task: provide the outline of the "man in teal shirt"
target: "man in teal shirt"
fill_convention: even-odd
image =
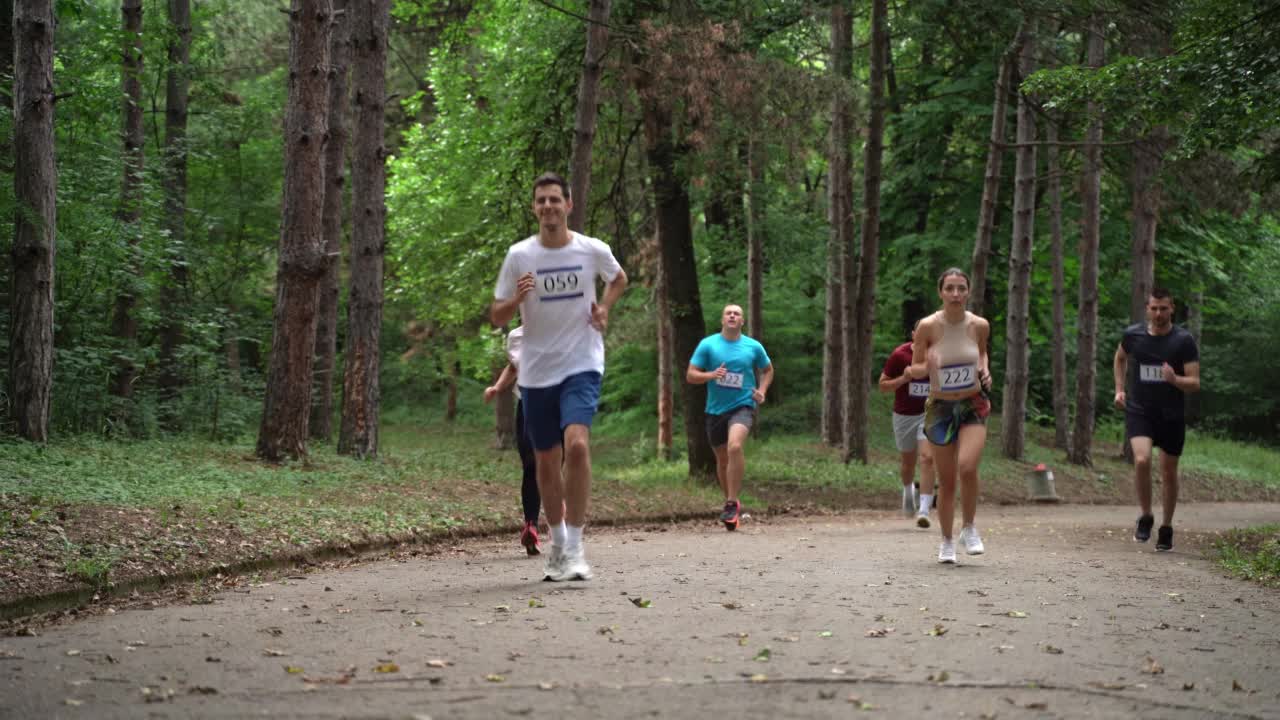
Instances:
[[[720,520],[730,532],[738,527],[741,505],[738,498],[742,484],[745,466],[743,446],[754,421],[757,406],[765,401],[766,392],[773,380],[774,369],[764,347],[758,342],[742,333],[744,318],[741,306],[727,304],[721,314],[722,331],[701,340],[692,357],[685,378],[691,384],[711,384],[708,390],[706,408],[706,429],[717,460],[717,476],[726,498]]]

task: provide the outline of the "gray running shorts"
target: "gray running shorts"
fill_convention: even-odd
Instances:
[[[892,416],[895,440],[897,449],[901,452],[908,452],[917,450],[919,442],[926,438],[923,431],[925,414],[915,415],[902,415],[894,412]]]

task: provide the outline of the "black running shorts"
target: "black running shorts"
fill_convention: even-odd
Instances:
[[[1126,439],[1137,437],[1146,437],[1151,438],[1153,446],[1160,448],[1164,452],[1174,457],[1182,455],[1185,439],[1185,420],[1181,418],[1176,419],[1154,418],[1144,414],[1126,412],[1125,421]]]

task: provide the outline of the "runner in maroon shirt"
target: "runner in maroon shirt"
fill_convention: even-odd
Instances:
[[[915,514],[917,527],[930,528],[929,514],[934,491],[934,469],[932,453],[923,433],[925,402],[929,393],[929,381],[927,377],[917,379],[912,377],[911,368],[913,342],[907,342],[896,348],[889,357],[879,378],[879,389],[883,392],[895,392],[893,411],[893,424],[896,446],[900,453],[900,471],[903,487],[902,509],[905,516],[909,517]],[[920,466],[919,503],[915,502],[913,480],[918,458]],[[914,342],[914,327],[911,334]]]

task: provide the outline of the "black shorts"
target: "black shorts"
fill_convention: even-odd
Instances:
[[[1136,437],[1150,437],[1153,445],[1169,455],[1176,457],[1182,455],[1185,439],[1185,420],[1181,418],[1174,419],[1160,418],[1155,418],[1142,414],[1126,412],[1125,417],[1126,440]]]
[[[754,422],[756,410],[754,406],[741,406],[722,414],[706,414],[706,428],[711,447],[719,447],[727,444],[730,425],[735,424],[743,425],[750,429]]]

